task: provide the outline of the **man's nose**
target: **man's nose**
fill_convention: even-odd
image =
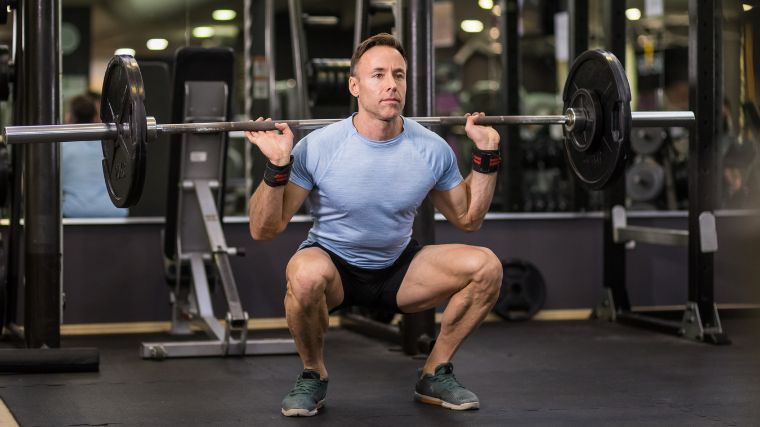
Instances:
[[[389,75],[384,78],[385,82],[386,90],[391,90],[395,91],[397,88],[398,84],[396,80],[392,75]]]

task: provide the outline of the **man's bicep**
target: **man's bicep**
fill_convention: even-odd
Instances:
[[[462,181],[456,186],[449,190],[442,191],[440,190],[432,190],[430,193],[431,200],[436,209],[440,212],[450,221],[456,223],[458,219],[466,215],[468,200],[466,182]]]

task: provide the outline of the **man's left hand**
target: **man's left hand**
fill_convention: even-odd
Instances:
[[[467,136],[475,143],[476,147],[482,150],[497,150],[499,147],[500,135],[492,126],[475,125],[475,119],[486,115],[482,112],[464,114],[467,119],[465,129]]]

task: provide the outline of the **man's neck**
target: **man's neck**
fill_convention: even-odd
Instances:
[[[375,118],[360,110],[353,118],[353,125],[361,135],[369,139],[377,141],[384,141],[392,139],[400,134],[403,129],[403,121],[401,117],[397,116],[393,119],[388,121]]]

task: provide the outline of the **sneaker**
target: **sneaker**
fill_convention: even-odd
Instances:
[[[313,416],[317,414],[319,409],[323,407],[325,401],[328,379],[320,379],[320,373],[317,371],[305,369],[297,379],[294,387],[285,397],[282,402],[282,414],[286,416]]]
[[[422,374],[416,384],[415,391],[415,400],[424,403],[443,406],[443,407],[454,410],[462,410],[475,409],[479,408],[479,401],[477,396],[458,382],[453,373],[453,365],[450,363],[445,363],[437,366],[433,375],[427,374]]]

